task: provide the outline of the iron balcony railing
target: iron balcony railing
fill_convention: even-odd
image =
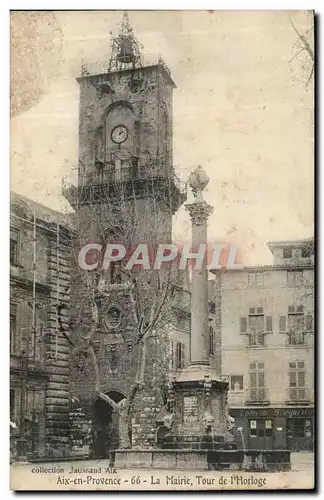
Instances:
[[[268,389],[264,387],[260,388],[250,388],[247,390],[246,399],[246,403],[256,403],[254,404],[261,403],[268,403],[269,401],[268,393]]]
[[[110,72],[117,71],[116,67],[118,67],[118,71],[126,71],[132,69],[139,69],[145,67],[154,66],[159,65],[163,67],[170,76],[171,70],[166,64],[160,54],[151,54],[143,56],[137,57],[132,62],[122,64],[116,59],[112,59],[108,61],[100,61],[96,62],[88,63],[83,62],[81,66],[81,76],[91,76],[103,74],[106,74]]]
[[[74,173],[73,178],[68,175],[62,179],[62,187],[64,192],[70,189],[76,189],[77,185],[80,188],[87,186],[96,186],[104,184],[115,184],[127,182],[146,181],[161,179],[168,180],[181,194],[185,195],[187,190],[187,184],[181,180],[175,171],[174,167],[166,164],[161,164],[160,162],[143,165],[134,166],[128,161],[123,161],[120,168],[116,168],[112,163],[106,162],[102,162],[100,168],[90,167],[89,168],[83,167],[79,169],[77,179]]]
[[[265,344],[265,333],[263,332],[253,333],[255,332],[251,332],[248,334],[249,342],[248,346],[251,347],[255,347],[264,346]]]
[[[288,332],[287,336],[286,345],[291,346],[305,346],[306,344],[306,332],[302,331],[295,331],[293,332]]]
[[[305,387],[293,388],[289,387],[291,388],[288,388],[288,402],[293,403],[298,403],[308,401],[310,401],[310,393],[309,389]]]

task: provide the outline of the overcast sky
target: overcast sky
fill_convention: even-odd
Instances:
[[[177,87],[174,92],[174,162],[182,179],[186,180],[191,170],[200,163],[211,178],[204,197],[215,209],[209,223],[209,241],[234,241],[243,248],[246,264],[271,263],[271,255],[265,245],[265,241],[302,238],[313,235],[313,100],[312,85],[306,86],[309,68],[305,52],[290,61],[299,49],[295,46],[296,36],[289,19],[301,33],[312,27],[312,15],[308,12],[188,11],[130,12],[131,23],[145,54],[160,53],[170,68]],[[24,16],[25,30],[16,30],[20,35],[15,39],[16,57],[32,45],[31,57],[36,57],[35,65],[28,64],[28,49],[21,60],[14,59],[18,85],[13,86],[18,104],[22,101],[17,89],[39,84],[40,96],[18,110],[11,122],[11,189],[50,207],[62,210],[68,206],[61,194],[61,180],[77,161],[78,107],[78,86],[75,80],[79,73],[82,58],[88,61],[108,60],[110,55],[110,31],[117,33],[121,12],[71,12],[55,12],[55,23],[46,14],[37,17],[36,29]],[[181,208],[174,225],[174,238],[179,244],[190,237],[188,214]],[[13,12],[12,24],[22,20]]]

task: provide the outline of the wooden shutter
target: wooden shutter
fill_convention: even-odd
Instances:
[[[182,343],[180,343],[180,355],[181,357],[180,364],[182,370],[184,368],[185,354],[185,345]]]
[[[286,316],[280,316],[279,319],[279,332],[282,333],[286,333],[287,331],[287,321]]]
[[[265,331],[267,332],[271,332],[273,331],[272,322],[272,316],[267,316],[266,319]]]
[[[180,342],[177,342],[176,345],[176,369],[178,369],[182,366],[180,366],[181,358],[180,360],[181,352],[181,347]]]
[[[247,332],[247,317],[241,317],[240,320],[240,333],[242,334],[246,334]]]
[[[172,340],[170,343],[170,347],[171,351],[170,355],[171,369],[175,369],[175,356],[174,347],[174,343]]]

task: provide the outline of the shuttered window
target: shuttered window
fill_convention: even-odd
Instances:
[[[287,320],[286,316],[280,316],[279,319],[279,332],[282,333],[286,333],[287,329]]]
[[[185,352],[185,345],[182,343],[181,342],[177,342],[176,345],[176,369],[182,369],[184,368]]]

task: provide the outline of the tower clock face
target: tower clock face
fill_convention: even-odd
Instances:
[[[118,125],[112,130],[111,137],[112,141],[117,144],[121,144],[122,143],[127,139],[128,135],[128,131],[126,127],[122,125]]]

